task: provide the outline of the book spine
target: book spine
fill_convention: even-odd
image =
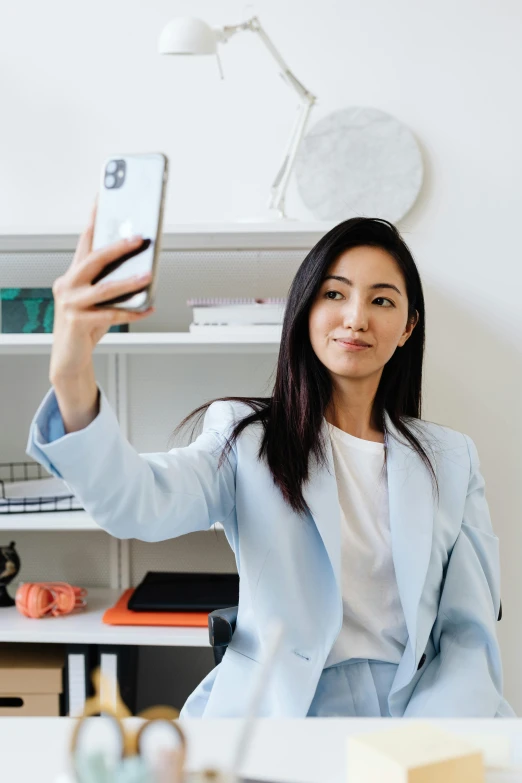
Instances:
[[[246,305],[255,304],[264,306],[270,304],[285,305],[287,300],[285,297],[251,298],[211,297],[213,298],[193,298],[186,301],[187,306],[191,307],[198,306],[207,306]]]
[[[66,644],[66,660],[64,669],[63,700],[63,715],[71,717],[78,717],[83,714],[86,700],[95,693],[91,677],[93,669],[97,663],[97,645],[81,644]]]
[[[257,306],[240,307],[236,308],[230,307],[210,307],[206,308],[196,307],[193,308],[193,323],[212,324],[242,323],[247,324],[263,323],[266,324],[278,324],[282,323],[284,316],[284,308],[281,306]]]
[[[282,326],[277,324],[243,325],[205,325],[190,323],[188,332],[204,336],[229,335],[238,334],[256,336],[264,336],[272,338],[280,338]]]
[[[101,704],[107,704],[116,712],[118,707],[117,698],[118,692],[121,699],[132,715],[136,714],[137,681],[139,648],[135,645],[101,645],[99,649],[99,661],[101,677]]]

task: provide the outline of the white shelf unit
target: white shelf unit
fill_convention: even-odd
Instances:
[[[199,223],[170,225],[166,226],[162,238],[162,251],[177,250],[208,250],[282,249],[286,248],[308,250],[329,230],[336,224],[329,221],[315,221],[305,222],[291,219],[264,223]],[[43,229],[36,227],[28,228],[22,232],[0,234],[0,252],[7,251],[21,252],[26,251],[73,251],[83,226],[67,227],[56,226]]]
[[[93,521],[85,511],[75,510],[74,511],[46,512],[41,513],[31,512],[0,514],[0,530],[19,531],[95,531],[100,530],[99,526]]]
[[[65,531],[69,532],[80,531],[103,531],[85,511],[75,510],[73,511],[45,512],[41,513],[35,512],[0,514],[0,530],[19,531]],[[218,522],[208,530],[223,530],[223,526]]]
[[[31,619],[23,617],[15,607],[2,609],[0,635],[0,642],[28,642],[74,644],[127,645],[154,646],[177,646],[200,647],[209,645],[207,628],[191,627],[127,626],[106,625],[102,621],[102,616],[107,609],[114,605],[121,593],[120,589],[110,589],[88,588],[86,609],[70,615],[52,618]]]
[[[278,349],[281,329],[275,326],[272,336],[252,336],[233,331],[228,335],[205,336],[195,335],[189,332],[114,333],[106,334],[95,349],[96,353],[107,356],[109,363],[108,369],[110,377],[119,372],[115,360],[116,355],[139,354],[187,353],[194,354],[217,353],[234,354],[272,353]],[[96,531],[101,529],[84,511],[58,512],[30,513],[32,512],[0,514],[0,530],[25,531]],[[27,355],[50,354],[53,338],[53,334],[0,334],[0,355]],[[126,378],[120,377],[120,383],[115,385],[121,389],[125,388]],[[222,530],[223,526],[217,522],[209,530]],[[125,373],[122,365],[120,375]]]
[[[179,315],[187,299],[196,296],[285,296],[297,266],[317,240],[332,226],[327,224],[291,225],[172,226],[163,237],[156,313],[147,321],[131,325],[129,333],[109,333],[103,337],[93,355],[104,377],[104,390],[117,415],[124,436],[151,446],[138,451],[157,450],[159,425],[154,434],[147,432],[154,420],[176,423],[202,400],[220,396],[262,394],[258,380],[267,366],[275,364],[282,330],[275,326],[273,334],[253,335],[238,331],[212,336],[189,333],[187,314]],[[69,616],[35,621],[21,616],[15,608],[0,610],[0,641],[123,644],[172,647],[209,647],[206,628],[179,628],[106,626],[101,620],[104,610],[115,603],[122,591],[136,582],[132,553],[141,558],[143,570],[156,566],[147,547],[158,547],[162,566],[158,570],[171,569],[170,559],[165,567],[165,551],[182,553],[175,561],[177,570],[185,570],[184,550],[175,539],[177,549],[103,536],[99,527],[84,511],[0,514],[0,542],[26,536],[56,535],[53,541],[71,541],[70,536],[88,536],[110,550],[107,558],[110,575],[106,587],[90,587],[87,582],[68,580],[88,587],[88,610]],[[42,232],[0,236],[0,271],[0,287],[50,287],[54,278],[66,270],[77,241],[77,232]],[[31,378],[33,372],[45,373],[54,335],[50,334],[0,334],[0,379],[3,365],[9,370],[13,367],[19,378]],[[209,533],[197,534],[194,546],[207,547],[202,570],[208,569],[217,545],[225,539],[219,522]],[[169,394],[155,394],[165,381],[176,397],[171,412]],[[137,415],[141,404],[153,408],[153,415]],[[36,408],[23,412],[28,424]],[[9,461],[5,447],[0,461]],[[12,399],[18,406],[18,397],[13,390]],[[154,399],[149,404],[148,396],[152,388]],[[201,369],[210,365],[208,377]],[[219,571],[229,567],[221,561]]]
[[[145,353],[149,354],[164,353],[260,353],[273,352],[279,346],[281,330],[279,327],[274,327],[272,336],[243,334],[238,330],[226,335],[206,336],[185,332],[159,332],[109,333],[103,336],[95,349],[96,353],[105,355]],[[53,340],[53,334],[0,334],[0,354],[32,355],[50,353]]]

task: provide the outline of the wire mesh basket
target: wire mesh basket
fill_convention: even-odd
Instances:
[[[17,497],[13,499],[6,496],[9,485],[15,482],[33,481],[50,477],[48,473],[38,462],[10,462],[8,463],[0,463],[0,514],[17,513],[40,513],[64,511],[83,510],[82,506],[74,494],[61,495],[53,497],[47,496],[36,496],[32,494],[27,497]]]

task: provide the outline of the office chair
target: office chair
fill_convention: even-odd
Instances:
[[[213,650],[215,665],[220,663],[232,638],[236,626],[238,606],[234,606],[228,608],[215,610],[208,615],[208,620],[209,640]]]
[[[232,638],[236,626],[238,606],[216,610],[210,613],[208,617],[209,640],[213,650],[215,665],[220,663]],[[499,615],[496,621],[502,620],[502,605],[500,601]]]

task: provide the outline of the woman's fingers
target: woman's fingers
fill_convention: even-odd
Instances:
[[[143,312],[134,312],[124,309],[125,303],[120,307],[107,306],[96,307],[124,294],[130,295],[144,289],[150,282],[151,276],[110,282],[103,273],[116,268],[128,258],[144,249],[142,237],[131,240],[122,240],[102,249],[93,251],[92,246],[96,215],[96,202],[92,208],[90,222],[79,239],[73,260],[66,272],[55,280],[52,287],[55,305],[54,336],[51,357],[50,377],[83,377],[86,372],[91,379],[92,352],[95,346],[111,326],[138,321],[149,316],[154,311],[153,306]]]
[[[97,198],[96,198],[92,208],[88,224],[80,236],[72,262],[71,267],[80,265],[89,254],[91,251],[97,207]]]
[[[115,281],[101,281],[93,285],[88,284],[83,286],[71,288],[66,296],[66,305],[78,308],[89,308],[102,303],[120,295],[141,290],[151,282],[152,276],[149,272],[146,276],[135,276],[125,280]]]
[[[140,320],[148,316],[154,311],[154,307],[150,307],[146,311],[140,312],[125,311],[115,308],[98,309],[94,311],[82,311],[82,321],[92,327],[97,326],[103,326],[108,329],[112,325],[116,325]]]
[[[106,266],[112,262],[117,260],[126,254],[138,248],[143,241],[143,237],[138,236],[130,239],[122,239],[108,246],[92,252],[82,261],[78,264],[70,267],[70,282],[74,286],[91,283],[98,273],[102,271]]]
[[[154,311],[154,307],[150,307],[146,311],[140,312],[125,311],[117,308],[108,308],[89,310],[81,310],[71,309],[61,314],[65,320],[61,323],[67,323],[70,327],[79,324],[90,333],[96,329],[101,329],[102,334],[107,332],[110,326],[137,321],[149,316]]]

